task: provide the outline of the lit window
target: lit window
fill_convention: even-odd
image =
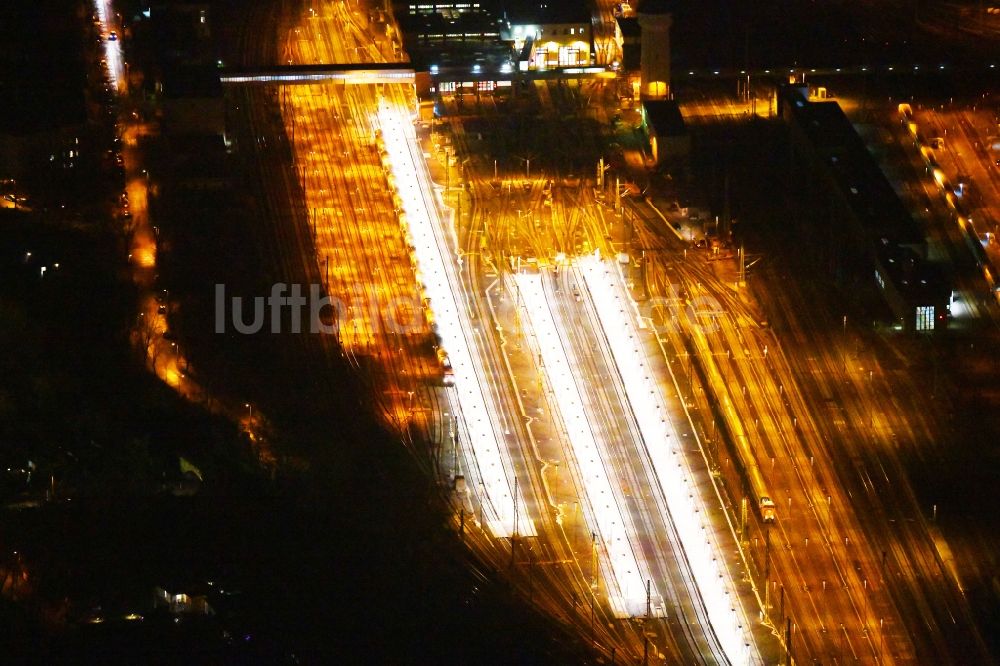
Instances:
[[[934,329],[935,310],[934,306],[918,306],[916,309],[916,331],[929,331]]]
[[[559,60],[558,64],[561,66],[571,66],[580,64],[580,52],[578,49],[564,47],[559,49]]]

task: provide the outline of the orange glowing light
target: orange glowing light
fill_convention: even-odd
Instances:
[[[137,250],[134,255],[139,266],[145,268],[150,268],[155,266],[156,260],[156,255],[155,248],[151,247],[144,247]]]

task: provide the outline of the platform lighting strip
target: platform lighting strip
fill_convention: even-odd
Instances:
[[[569,359],[546,298],[541,275],[521,273],[515,276],[514,281],[532,333],[530,338],[536,345],[535,352],[540,356],[543,373],[550,387],[569,442],[572,456],[580,475],[587,521],[595,530],[602,548],[606,586],[612,611],[618,617],[640,616],[646,613],[646,578],[640,569],[630,538],[635,532],[622,510],[624,499],[620,497],[620,486],[613,484],[607,471],[608,443],[598,436],[599,428],[592,424],[580,388],[578,374]]]
[[[718,553],[711,543],[706,522],[694,497],[694,482],[685,469],[677,450],[681,443],[667,413],[660,390],[653,376],[639,337],[635,304],[628,292],[618,265],[592,255],[576,261],[593,301],[602,327],[624,385],[628,401],[637,421],[660,489],[665,499],[712,629],[731,664],[748,664],[751,658],[751,645],[737,609],[739,601],[731,595],[727,581],[728,571],[717,560]]]
[[[451,249],[444,234],[436,198],[421,149],[415,137],[411,118],[412,108],[384,100],[379,102],[378,119],[387,158],[402,206],[424,292],[429,299],[442,349],[447,352],[453,369],[455,389],[482,485],[483,521],[496,537],[535,535],[534,525],[528,516],[521,491],[515,492],[514,473],[498,412],[490,392],[489,383],[475,348],[473,327],[467,316]]]
[[[220,76],[220,81],[225,84],[252,83],[303,83],[329,81],[339,81],[345,83],[362,84],[385,83],[413,83],[415,79],[414,71],[389,71],[369,70],[347,71],[332,70],[327,72],[315,72],[311,73],[293,72],[266,74],[224,74]]]

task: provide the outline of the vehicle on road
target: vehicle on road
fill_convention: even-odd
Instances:
[[[766,523],[773,523],[776,519],[776,510],[774,501],[769,496],[762,496],[759,503],[762,520]]]

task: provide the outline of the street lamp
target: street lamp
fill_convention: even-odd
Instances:
[[[530,167],[531,157],[518,157],[517,159],[521,160],[521,161],[525,162],[526,166],[526,179],[530,179]]]

